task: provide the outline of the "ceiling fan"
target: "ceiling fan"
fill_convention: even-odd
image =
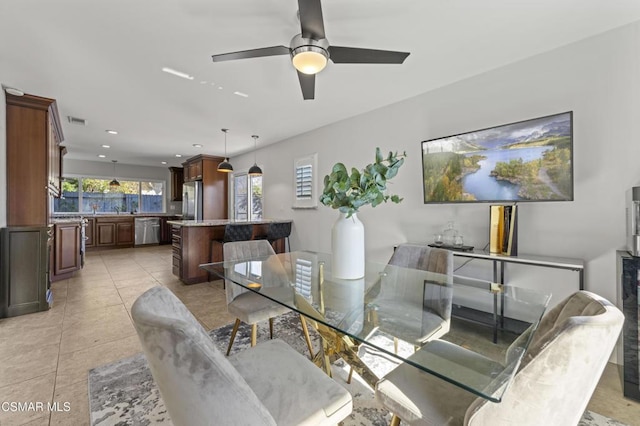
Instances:
[[[325,36],[324,25],[320,0],[298,0],[298,10],[301,27],[301,33],[294,36],[289,47],[282,45],[214,55],[211,56],[214,62],[279,55],[290,55],[293,64],[297,72],[304,100],[314,99],[315,89],[315,75],[325,67],[328,59],[337,64],[343,63],[376,64],[402,64],[409,54],[408,52],[403,52],[335,46],[331,46]]]

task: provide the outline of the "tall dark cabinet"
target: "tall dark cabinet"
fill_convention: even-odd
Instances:
[[[0,318],[32,313],[48,309],[47,292],[50,285],[50,266],[53,226],[45,227],[17,227],[3,228],[0,233],[1,272],[0,281]]]
[[[55,100],[31,95],[17,96],[6,94],[6,134],[7,228],[2,229],[0,249],[0,317],[19,315],[48,309],[47,292],[50,286],[50,270],[53,266],[51,250],[53,238],[50,222],[50,209],[52,197],[58,197],[61,192],[62,160],[65,150],[60,144],[63,139],[61,124]]]
[[[638,296],[640,291],[640,257],[634,257],[625,251],[617,251],[618,292],[618,304],[622,309],[625,319],[622,334],[623,384],[623,392],[625,397],[640,401],[640,370],[639,361],[640,357],[639,324],[640,305]]]

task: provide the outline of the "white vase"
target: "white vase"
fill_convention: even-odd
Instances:
[[[345,279],[358,279],[364,277],[365,271],[365,265],[364,256],[365,252],[364,239],[364,226],[355,213],[351,217],[347,218],[345,213],[340,213],[340,216],[333,226],[332,231],[332,274],[334,278]]]

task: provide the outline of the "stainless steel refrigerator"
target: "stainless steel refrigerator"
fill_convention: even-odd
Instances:
[[[203,203],[203,190],[201,181],[193,181],[183,183],[183,203],[182,210],[183,220],[203,220],[203,211],[202,207]]]

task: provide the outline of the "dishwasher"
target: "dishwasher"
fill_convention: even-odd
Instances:
[[[135,246],[141,245],[159,244],[160,236],[160,219],[156,217],[152,218],[135,218],[134,222],[135,226]]]

